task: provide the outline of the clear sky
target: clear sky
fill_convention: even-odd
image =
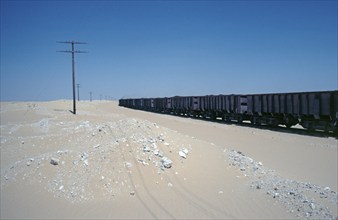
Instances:
[[[90,52],[83,54],[76,54],[75,61],[76,83],[80,84],[80,99],[89,99],[89,91],[93,92],[93,99],[111,97],[117,99],[124,97],[160,97],[180,95],[239,94],[285,92],[335,90],[338,82],[337,69],[337,0],[326,0],[312,1],[303,0],[263,1],[97,1],[12,1],[1,0],[1,101],[21,101],[68,99],[72,99],[71,68],[71,54],[55,52],[59,50],[70,50],[70,45],[55,42],[70,40],[88,42],[88,45],[76,45],[75,49]]]

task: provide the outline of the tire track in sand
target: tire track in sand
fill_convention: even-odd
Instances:
[[[172,219],[176,219],[175,218],[165,207],[163,207],[160,203],[149,190],[142,174],[139,168],[139,164],[135,157],[136,156],[132,153],[132,158],[134,162],[135,166],[137,170],[137,173],[141,180],[144,188],[147,194],[160,209],[165,213]],[[137,197],[140,201],[142,204],[148,211],[152,216],[154,218],[158,219],[158,218],[151,210],[148,206],[142,199],[139,195],[138,193],[135,193]],[[127,172],[130,180],[131,181],[133,190],[136,191],[135,184],[131,175],[130,173],[131,172]],[[127,146],[130,152],[132,152],[133,152],[129,140],[126,138],[126,142],[127,142],[126,146]],[[127,137],[125,133],[121,128],[119,125],[118,128],[124,136]],[[123,151],[121,149],[121,153],[124,161],[126,161]],[[125,168],[129,171],[129,168]]]

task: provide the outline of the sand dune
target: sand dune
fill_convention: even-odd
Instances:
[[[27,102],[1,103],[1,218],[68,218],[93,218],[180,219],[244,219],[337,218],[337,139],[328,137],[316,137],[202,121],[140,111],[118,107],[116,102],[78,102],[78,115],[70,114],[71,101],[61,100],[49,102]],[[51,160],[57,163],[51,164]]]

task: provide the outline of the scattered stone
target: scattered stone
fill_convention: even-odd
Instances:
[[[163,157],[161,161],[162,164],[164,168],[171,168],[172,164],[172,162],[169,158],[165,157]]]
[[[144,152],[150,152],[150,148],[148,146],[144,146],[143,149]]]
[[[189,149],[183,148],[181,151],[187,155],[188,155],[189,151],[187,150]]]
[[[160,151],[156,149],[157,150],[153,150],[155,151],[153,152],[155,156],[162,157],[163,157],[163,152]]]
[[[182,151],[179,151],[178,155],[179,153],[179,157],[180,156],[185,159],[186,159],[187,155]]]
[[[132,164],[129,162],[125,162],[125,167],[130,168],[132,167]]]
[[[59,163],[59,159],[55,158],[51,158],[50,164],[54,165],[58,165]]]
[[[157,147],[156,143],[152,143],[151,146],[153,149],[157,149]]]
[[[168,185],[168,187],[172,187],[173,185],[173,184],[169,182]]]
[[[57,154],[61,155],[65,153],[67,153],[67,151],[63,151],[59,150],[58,149]]]
[[[245,156],[241,151],[237,151],[238,154],[244,156]]]
[[[222,194],[223,194],[223,191],[220,191],[217,193]]]
[[[313,211],[316,207],[314,203],[310,203],[310,207]]]
[[[291,195],[295,195],[295,192],[291,191],[287,194]]]
[[[97,148],[100,147],[100,144],[96,144],[98,145],[93,146],[93,148]]]
[[[324,191],[328,192],[331,191],[330,187],[326,187],[325,186]]]
[[[135,195],[135,191],[131,191],[130,194],[130,195],[134,196]]]
[[[146,165],[150,165],[147,163],[142,159],[138,159],[139,162],[145,166]],[[150,158],[147,159],[152,160]]]

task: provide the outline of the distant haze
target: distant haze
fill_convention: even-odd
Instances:
[[[59,50],[71,50],[70,45],[55,43],[59,41],[78,41],[89,42],[85,45],[75,45],[75,50],[84,50],[90,53],[75,55],[76,83],[80,83],[80,99],[89,100],[91,91],[93,99],[118,99],[122,97],[160,97],[181,95],[236,94],[310,91],[332,90],[337,89],[337,1],[169,1],[11,1],[1,0],[1,101],[72,99],[71,54],[55,52]]]

